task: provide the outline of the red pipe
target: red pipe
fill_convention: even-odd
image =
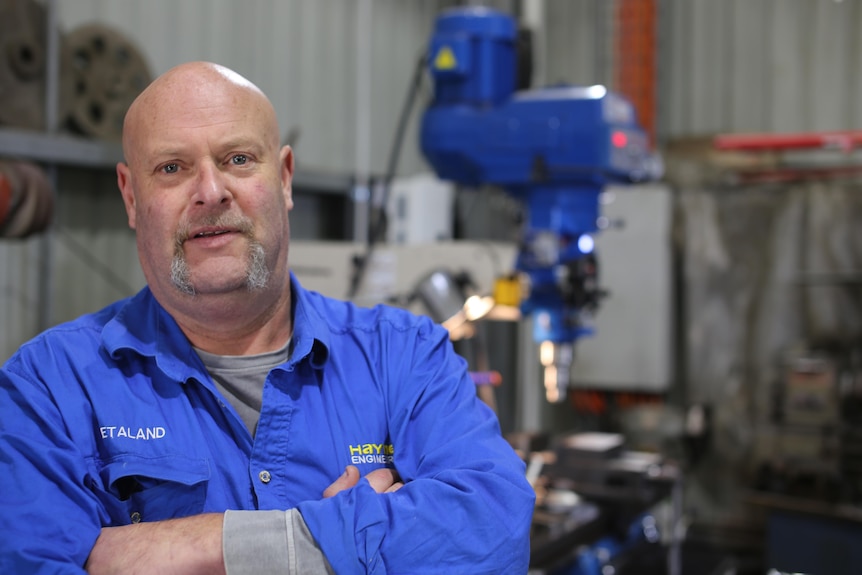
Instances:
[[[779,134],[762,133],[744,134],[728,134],[716,136],[713,142],[714,148],[720,150],[737,150],[754,151],[821,148],[830,149],[838,149],[848,152],[858,146],[862,146],[862,131],[834,131],[832,132],[806,132]]]

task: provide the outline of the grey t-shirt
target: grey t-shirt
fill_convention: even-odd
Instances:
[[[290,340],[281,349],[261,354],[242,356],[227,356],[212,354],[195,348],[218,389],[232,405],[244,422],[250,433],[254,436],[261,409],[264,382],[271,369],[287,361],[290,353]]]
[[[284,511],[226,511],[223,525],[223,553],[227,575],[326,574],[334,573],[297,510],[292,509]],[[195,348],[220,392],[230,402],[253,436],[260,416],[264,383],[271,369],[287,360],[290,352],[290,341],[281,349],[257,355],[241,356],[224,356],[212,354]]]

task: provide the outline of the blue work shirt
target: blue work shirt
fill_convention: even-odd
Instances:
[[[363,308],[303,289],[292,275],[294,324],[292,356],[270,372],[264,385],[261,415],[254,440],[230,404],[221,396],[183,332],[147,288],[100,311],[50,329],[22,346],[0,371],[0,573],[80,573],[102,527],[236,509],[298,509],[336,573],[464,573],[477,574],[526,573],[529,560],[529,532],[535,495],[524,475],[524,465],[502,437],[494,413],[478,400],[463,359],[454,352],[446,331],[429,320],[392,307]],[[351,463],[363,474],[384,466],[395,466],[405,484],[398,492],[378,495],[366,481],[325,500],[321,494]]]

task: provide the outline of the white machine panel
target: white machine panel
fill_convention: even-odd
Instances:
[[[441,180],[432,174],[426,173],[395,179],[392,184],[388,206],[388,218],[387,239],[390,244],[409,245],[446,241],[451,241],[453,233],[453,209],[455,198],[454,187],[452,183]]]
[[[672,225],[673,200],[671,191],[662,184],[609,187],[608,193],[613,199],[611,203],[602,206],[602,214],[612,221],[622,221],[622,227],[616,227],[600,232],[596,238],[600,285],[609,291],[609,296],[603,299],[594,319],[595,335],[578,339],[575,345],[575,359],[572,369],[572,387],[628,391],[661,392],[667,390],[673,379],[673,298]]]

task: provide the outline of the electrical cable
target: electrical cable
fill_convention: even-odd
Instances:
[[[404,136],[416,96],[421,86],[424,68],[427,56],[424,51],[418,60],[403,107],[401,111],[389,157],[387,168],[383,181],[382,198],[378,212],[377,217],[372,219],[372,224],[366,244],[366,249],[364,253],[353,258],[353,272],[347,298],[352,300],[356,295],[376,245],[381,239],[386,229],[387,222],[386,211],[392,183],[397,169]]]

